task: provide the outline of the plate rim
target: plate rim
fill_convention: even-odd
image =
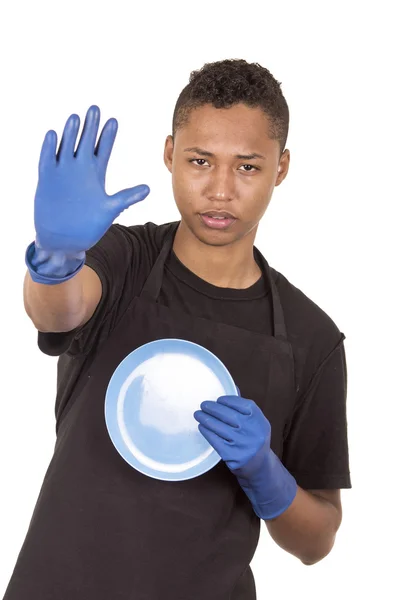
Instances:
[[[174,337],[170,338],[161,338],[147,342],[136,348],[127,354],[122,361],[118,364],[109,380],[106,390],[104,406],[104,413],[106,427],[108,434],[113,446],[121,457],[130,467],[135,469],[142,474],[148,477],[158,480],[171,482],[184,481],[198,477],[204,474],[216,466],[222,460],[218,453],[214,449],[210,456],[214,455],[215,461],[210,461],[209,466],[197,473],[180,477],[170,477],[171,473],[165,472],[164,476],[156,476],[144,469],[138,459],[135,460],[137,464],[133,464],[123,455],[113,439],[112,434],[108,425],[107,410],[109,403],[108,399],[110,386],[115,377],[117,372],[123,363],[129,359],[136,353],[150,346],[154,346],[162,343],[177,342],[188,346],[195,347],[205,354],[210,355],[224,372],[232,387],[235,387],[235,394],[238,395],[238,389],[230,372],[226,366],[219,357],[205,347],[195,342],[181,338]],[[211,457],[207,457],[207,460]]]

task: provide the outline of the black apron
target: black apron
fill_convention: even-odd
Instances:
[[[135,297],[108,339],[100,347],[85,376],[80,379],[72,396],[58,417],[56,446],[32,518],[31,523],[4,600],[241,600],[254,600],[256,596],[254,578],[249,566],[257,546],[261,523],[235,477],[223,461],[206,473],[194,479],[178,482],[166,482],[149,478],[128,465],[114,448],[107,431],[104,416],[105,394],[110,378],[122,360],[139,346],[161,338],[179,338],[200,344],[216,355],[227,367],[244,397],[255,400],[272,425],[272,449],[281,459],[284,436],[295,398],[293,355],[287,339],[280,299],[267,262],[255,247],[255,257],[264,275],[270,282],[273,307],[274,335],[268,336],[189,315],[158,303],[165,261],[173,245],[176,226],[170,232],[139,297]]]

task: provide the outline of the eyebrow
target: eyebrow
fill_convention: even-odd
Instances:
[[[193,152],[201,155],[203,156],[212,157],[216,156],[214,154],[208,151],[202,149],[198,147],[190,147],[184,149],[184,152]],[[235,155],[235,158],[246,160],[251,160],[257,158],[266,160],[266,157],[258,153],[254,153],[250,154],[241,154]]]

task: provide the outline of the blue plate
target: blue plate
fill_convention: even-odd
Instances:
[[[214,467],[222,459],[201,434],[193,414],[204,400],[215,400],[222,395],[238,395],[237,387],[225,366],[215,355],[199,345],[180,339],[162,339],[143,345],[128,355],[116,369],[108,385],[105,402],[105,418],[109,435],[116,449],[126,462],[142,473],[153,478],[168,481],[180,481],[197,477]]]

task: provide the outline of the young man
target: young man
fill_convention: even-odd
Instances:
[[[58,153],[56,133],[48,132],[43,145],[35,203],[36,240],[26,250],[25,308],[37,329],[39,348],[47,354],[59,356],[56,414],[57,441],[28,532],[5,596],[6,600],[44,599],[59,600],[252,600],[257,597],[250,564],[256,548],[262,520],[277,544],[309,566],[319,561],[331,551],[341,520],[340,488],[350,488],[346,416],[346,373],[343,334],[322,310],[267,263],[254,244],[257,228],[275,189],[288,174],[290,154],[286,148],[289,114],[280,86],[266,68],[240,60],[224,60],[193,72],[175,107],[172,136],[166,138],[164,161],[172,176],[174,196],[181,215],[180,223],[123,226],[112,224],[121,211],[146,197],[150,190],[144,184],[109,197],[104,191],[105,173],[118,126],[113,118],[107,122],[97,143],[99,108],[90,107],[76,151],[79,118],[73,114],[67,122]],[[200,431],[223,458],[215,468],[192,480],[169,483],[147,477],[129,466],[116,452],[107,433],[104,417],[104,400],[109,380],[122,359],[144,343],[167,337],[187,339],[206,347],[225,362],[242,395],[221,397],[215,402],[204,402],[195,415]]]

